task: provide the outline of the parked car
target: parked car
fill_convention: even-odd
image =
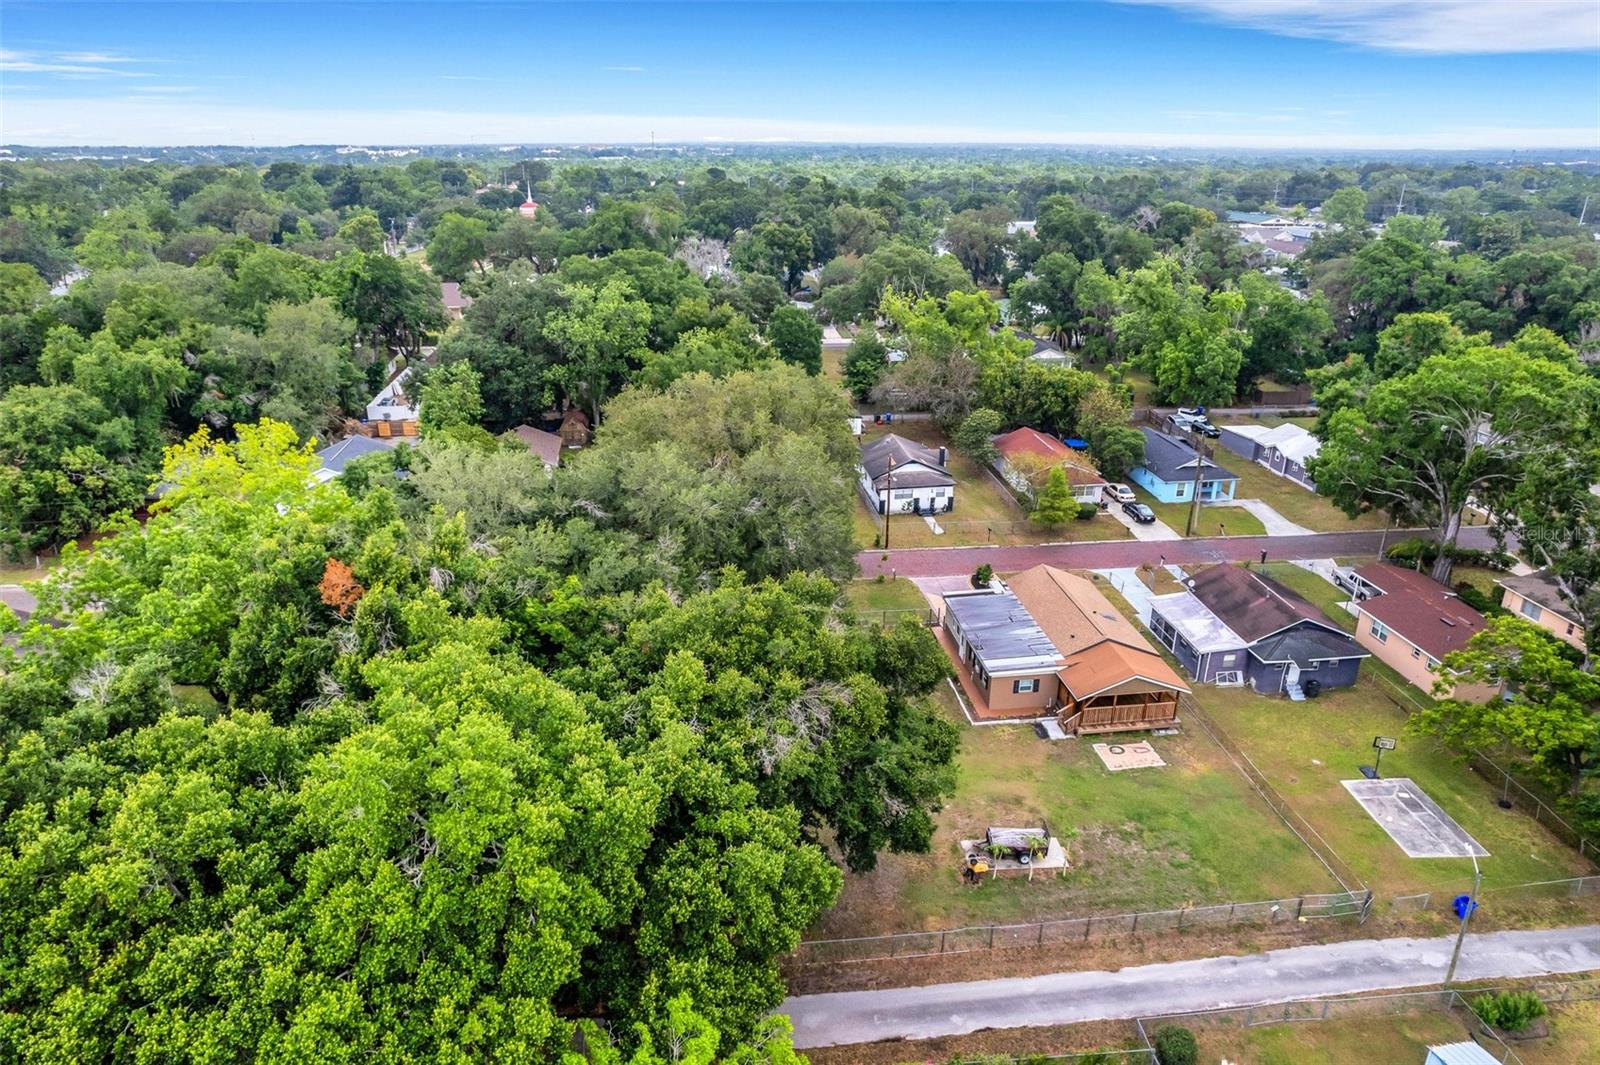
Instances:
[[[1133,491],[1128,485],[1121,483],[1111,483],[1105,487],[1104,494],[1117,503],[1130,503],[1135,501],[1136,497]]]
[[[1145,504],[1137,502],[1123,502],[1122,510],[1140,524],[1153,524],[1156,520],[1156,516],[1152,509]]]
[[[1179,408],[1177,414],[1190,417],[1201,417],[1205,416],[1207,408],[1199,405],[1193,407]]]
[[[1169,423],[1179,430],[1186,431],[1194,431],[1211,438],[1220,437],[1220,430],[1203,415],[1188,414],[1181,411],[1169,416]]]

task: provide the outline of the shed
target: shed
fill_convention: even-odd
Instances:
[[[1429,1047],[1424,1065],[1500,1065],[1500,1060],[1477,1043],[1469,1041]]]
[[[580,448],[586,446],[590,441],[592,434],[588,417],[579,408],[570,408],[563,414],[558,433],[566,448]]]
[[[531,454],[539,458],[546,469],[552,469],[559,466],[563,437],[522,423],[512,430],[517,439],[527,447]]]

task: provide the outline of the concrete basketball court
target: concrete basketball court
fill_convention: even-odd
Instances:
[[[1385,829],[1396,844],[1411,858],[1460,858],[1472,855],[1485,858],[1489,853],[1409,778],[1345,780],[1342,784],[1374,820]]]

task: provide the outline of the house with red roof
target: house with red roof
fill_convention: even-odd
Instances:
[[[996,463],[997,470],[1016,491],[1029,497],[1034,495],[1051,469],[1062,468],[1077,502],[1100,505],[1107,483],[1088,458],[1053,437],[1028,427],[1022,427],[994,438],[993,443],[999,456]]]
[[[1424,574],[1383,561],[1360,567],[1356,572],[1359,582],[1356,640],[1421,691],[1430,692],[1442,676],[1448,681],[1450,674],[1442,665],[1443,657],[1464,647],[1487,624],[1483,615],[1462,601],[1455,592]],[[1450,697],[1480,703],[1500,693],[1496,685],[1450,685]]]

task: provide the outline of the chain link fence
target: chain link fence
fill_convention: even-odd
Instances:
[[[1363,917],[1371,903],[1370,891],[1304,895],[1288,898],[1111,915],[1095,915],[1022,924],[974,926],[954,929],[895,933],[876,936],[801,942],[791,959],[800,964],[833,964],[1057,945],[1111,936],[1156,934],[1242,925],[1268,926],[1318,918]]]

